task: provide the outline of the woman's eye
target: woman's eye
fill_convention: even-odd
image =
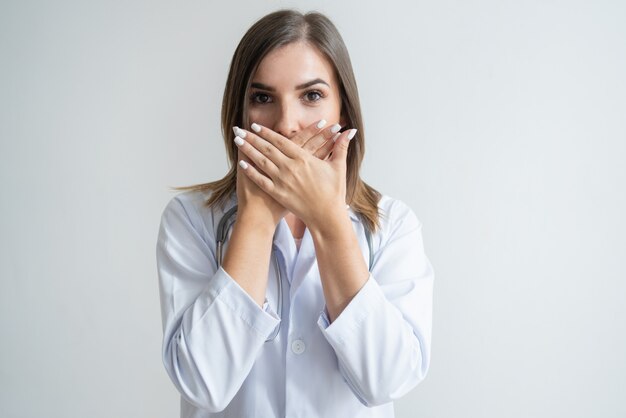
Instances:
[[[258,103],[261,104],[268,103],[270,100],[269,95],[262,93],[254,93],[251,98],[254,103]]]
[[[321,93],[317,91],[311,91],[306,93],[305,94],[305,95],[308,101],[314,102],[319,100],[323,97]]]

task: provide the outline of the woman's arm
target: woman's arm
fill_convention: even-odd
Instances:
[[[338,209],[325,219],[321,225],[308,227],[314,242],[317,261],[330,322],[336,319],[368,280],[369,273],[361,252],[348,212],[344,209]]]
[[[317,323],[338,357],[340,372],[358,399],[367,406],[379,405],[400,398],[425,378],[430,362],[432,310],[433,269],[424,252],[420,223],[412,210],[400,201],[394,201],[381,230],[382,235],[370,275],[365,267],[363,256],[354,244],[356,237],[351,225],[349,231],[343,220],[330,222],[327,230],[313,234],[320,273],[322,280],[329,318],[324,313]]]
[[[222,264],[224,269],[259,305],[263,306],[266,294],[269,268],[275,225],[251,214],[243,214],[239,213],[230,238],[228,248]]]
[[[263,310],[247,291],[222,268],[216,267],[214,236],[206,240],[200,233],[203,227],[201,217],[195,208],[203,204],[202,198],[195,202],[185,196],[173,198],[163,212],[157,243],[157,260],[163,329],[162,359],[168,375],[183,397],[195,406],[214,412],[220,411],[227,407],[247,377],[265,341],[272,333],[280,321],[276,314],[270,308]],[[238,265],[262,265],[257,269],[265,271],[253,280],[266,281],[269,262],[258,257],[247,262],[240,258]],[[233,229],[227,254],[234,260],[237,247],[244,253],[247,249]],[[243,287],[247,285],[247,281],[242,280]]]

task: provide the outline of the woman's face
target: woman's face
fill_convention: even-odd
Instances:
[[[295,42],[272,51],[264,57],[253,76],[251,87],[248,93],[248,119],[250,123],[256,122],[275,131],[288,138],[292,138],[296,133],[321,119],[325,119],[328,126],[335,123],[344,123],[341,119],[341,101],[339,89],[332,64],[317,49],[302,42]]]

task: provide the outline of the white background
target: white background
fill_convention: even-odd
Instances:
[[[168,188],[220,179],[228,169],[218,120],[228,64],[240,37],[258,17],[284,6],[325,12],[337,24],[351,53],[364,111],[367,148],[362,177],[382,192],[407,202],[422,221],[426,251],[436,271],[431,371],[425,381],[397,404],[397,417],[449,418],[462,417],[622,417],[626,415],[626,299],[626,4],[622,1],[440,1],[434,2],[290,1],[55,1],[0,2],[0,334],[0,417],[177,417],[179,398],[161,363],[161,327],[155,249],[161,211],[174,194]]]

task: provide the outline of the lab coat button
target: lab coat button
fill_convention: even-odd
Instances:
[[[292,343],[291,347],[293,352],[298,355],[304,353],[305,349],[306,349],[305,344],[302,340],[294,340]]]

